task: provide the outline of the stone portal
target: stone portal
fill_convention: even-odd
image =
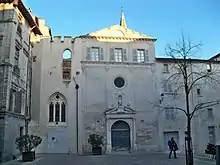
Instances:
[[[117,105],[115,106],[111,104],[106,110],[105,112],[107,124],[106,123],[107,137],[107,152],[115,151],[136,150],[137,147],[136,142],[136,134],[135,117],[136,113],[134,109],[131,106],[130,101],[127,105],[123,106],[122,97],[122,95],[118,95],[117,99]]]

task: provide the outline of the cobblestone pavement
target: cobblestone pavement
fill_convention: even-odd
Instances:
[[[3,165],[56,165],[185,165],[185,163],[184,156],[180,156],[176,159],[168,159],[168,155],[167,154],[151,153],[139,153],[137,154],[113,154],[109,155],[93,156],[78,156],[74,155],[54,154],[50,154],[38,156],[36,161],[34,162],[28,163],[24,163],[17,161],[10,162],[2,164]],[[197,158],[195,158],[195,165],[215,165],[214,161],[204,160]]]

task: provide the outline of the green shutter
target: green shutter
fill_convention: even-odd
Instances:
[[[148,50],[145,50],[145,62],[149,62],[149,59]]]
[[[103,48],[101,48],[99,49],[100,53],[100,60],[103,61],[104,59],[104,53]]]
[[[110,48],[110,61],[115,61],[114,54],[114,48]]]
[[[137,51],[138,50],[134,49],[132,50],[133,62],[137,62]]]
[[[125,49],[123,49],[123,61],[127,61],[127,50]]]
[[[86,51],[87,55],[86,56],[86,60],[91,60],[91,54],[90,47],[87,47]]]

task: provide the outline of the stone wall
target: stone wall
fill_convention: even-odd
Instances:
[[[1,122],[1,128],[3,125],[3,129],[5,132],[3,137],[2,140],[4,144],[3,146],[4,146],[2,153],[2,160],[5,161],[13,159],[13,156],[17,156],[20,154],[19,150],[16,149],[15,140],[16,138],[20,136],[20,127],[22,127],[24,131],[25,123],[25,121],[23,117],[24,116],[19,116],[16,114],[6,112],[1,114],[4,116],[4,122]]]
[[[85,131],[83,139],[84,139],[82,149],[83,147],[83,154],[87,154],[91,153],[92,149],[90,144],[88,142],[89,135],[94,134],[92,133],[97,133],[102,136],[104,137],[104,141],[103,152],[107,151],[106,150],[106,122],[104,113],[100,112],[88,112],[84,114],[84,120],[85,118],[84,127]]]

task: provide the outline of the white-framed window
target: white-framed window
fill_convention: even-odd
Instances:
[[[91,51],[90,49],[91,53],[91,61],[100,61],[100,51],[98,47],[91,47]]]
[[[144,49],[134,49],[132,50],[133,62],[138,63],[144,63],[149,62],[149,59],[148,50]]]
[[[214,144],[215,144],[215,127],[213,126],[208,126],[208,133],[209,139],[209,143]]]
[[[123,51],[122,53],[123,49],[121,48],[115,48],[114,51],[114,56],[115,62],[123,62]]]
[[[48,120],[49,124],[53,123],[57,125],[64,123],[66,123],[67,112],[66,108],[67,102],[63,95],[60,94],[60,93],[57,93],[53,94],[50,98],[50,99],[48,107]]]
[[[142,63],[145,62],[145,50],[143,49],[137,49],[137,61],[138,63]]]
[[[167,107],[164,109],[165,113],[165,118],[168,120],[174,120],[175,118],[175,108],[171,107]]]
[[[86,52],[87,50],[86,60],[89,61],[103,61],[104,59],[104,49],[100,47],[87,47],[87,48]]]
[[[169,65],[167,64],[163,64],[163,72],[165,73],[169,73]]]

